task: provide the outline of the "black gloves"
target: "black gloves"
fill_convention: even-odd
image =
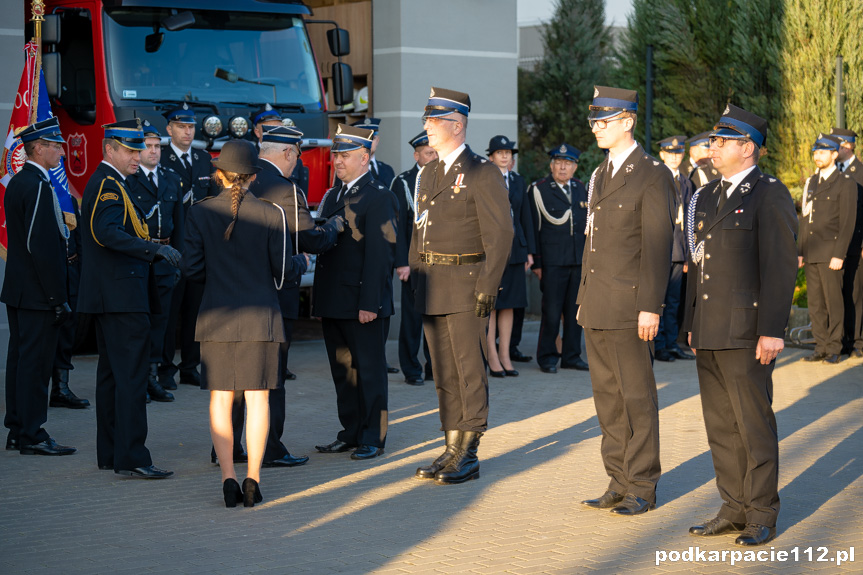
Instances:
[[[345,230],[346,226],[346,221],[344,217],[340,215],[335,215],[328,219],[326,223],[331,224],[332,222],[332,226],[337,232],[338,235]]]
[[[54,307],[55,317],[52,325],[60,325],[64,323],[68,319],[73,312],[67,302]]]
[[[488,317],[495,306],[496,296],[492,295],[475,292],[476,302],[475,313],[477,317],[483,318]]]
[[[170,245],[161,245],[156,252],[156,257],[163,259],[172,266],[179,269],[181,258],[181,253]]]

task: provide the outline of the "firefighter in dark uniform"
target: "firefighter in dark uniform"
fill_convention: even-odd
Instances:
[[[344,228],[342,216],[336,215],[324,226],[316,225],[308,209],[304,191],[287,177],[294,172],[295,162],[300,157],[303,133],[295,128],[278,126],[264,128],[259,156],[260,171],[248,190],[258,198],[270,201],[284,210],[288,229],[294,248],[292,274],[285,281],[285,285],[277,292],[285,331],[285,341],[281,347],[281,373],[286,374],[288,354],[292,337],[292,327],[299,314],[301,276],[309,264],[304,253],[321,253],[333,247]],[[263,467],[292,467],[308,462],[308,456],[292,456],[281,440],[284,428],[286,411],[284,380],[280,385],[269,393],[270,423],[267,444],[263,459]],[[235,429],[236,442],[239,435]]]
[[[77,312],[93,314],[99,355],[96,394],[97,422],[97,462],[100,469],[114,469],[115,473],[143,479],[158,479],[169,477],[173,473],[155,467],[145,443],[147,435],[146,391],[150,348],[150,309],[158,309],[158,296],[149,290],[151,263],[162,258],[175,267],[179,266],[181,254],[171,246],[152,243],[142,211],[129,192],[126,178],[137,171],[141,152],[145,147],[140,120],[134,119],[104,126],[103,159],[83,191],[82,272]]]
[[[509,258],[514,234],[508,194],[500,170],[493,164],[473,153],[465,144],[470,99],[467,93],[432,87],[424,117],[430,145],[438,152],[438,159],[425,165],[418,175],[413,234],[410,251],[411,280],[417,310],[423,314],[424,332],[430,347],[442,429],[445,436],[446,450],[429,465],[417,469],[416,476],[443,484],[459,483],[479,477],[478,445],[488,425],[489,396],[485,357],[488,316],[495,307],[496,294]]]
[[[6,306],[9,328],[9,345],[7,358],[5,388],[6,412],[4,423],[8,430],[6,450],[17,450],[23,455],[67,455],[76,453],[76,448],[57,444],[42,426],[48,420],[49,384],[60,326],[71,314],[67,293],[66,244],[69,233],[52,186],[48,170],[58,167],[64,154],[62,137],[57,119],[52,118],[29,126],[18,134],[28,160],[8,184],[4,199],[8,244],[5,274],[0,299]]]
[[[290,118],[284,117],[268,103],[251,113],[250,119],[257,148],[260,149],[260,144],[264,133],[269,129],[279,126],[296,129],[294,121]],[[302,158],[297,158],[296,163],[289,178],[302,190],[308,190],[309,170],[303,166]]]
[[[735,542],[740,545],[759,545],[773,539],[779,507],[778,484],[778,436],[775,416],[771,405],[773,394],[772,374],[777,355],[781,350],[796,281],[796,244],[797,220],[791,195],[781,182],[761,172],[756,164],[767,133],[767,122],[758,116],[729,104],[711,136],[712,162],[723,178],[695,192],[687,212],[687,233],[691,256],[684,325],[696,356],[703,415],[716,476],[716,481],[723,503],[716,517],[689,530],[693,536],[710,536],[743,530]]]
[[[178,251],[182,250],[184,233],[183,184],[179,177],[159,164],[161,156],[161,133],[145,119],[142,124],[146,149],[141,152],[141,161],[137,172],[127,178],[129,194],[144,213],[152,242],[161,245],[170,245]],[[161,378],[166,388],[158,381],[158,367],[164,354],[164,346],[173,290],[179,279],[179,270],[163,260],[154,263],[152,267],[159,303],[159,311],[151,313],[149,372],[147,389],[148,395],[152,400],[163,402],[174,402],[174,396],[167,389],[177,389],[173,378]]]
[[[592,174],[588,188],[588,218],[582,282],[578,292],[579,321],[584,328],[594,400],[602,435],[601,451],[606,471],[611,479],[607,490],[600,498],[583,501],[585,505],[627,515],[642,514],[655,506],[655,492],[660,473],[657,389],[652,368],[650,342],[657,336],[671,265],[675,191],[671,172],[660,162],[649,156],[633,137],[637,108],[637,92],[625,89],[596,87],[588,121],[600,147],[608,150],[608,158]]]
[[[202,284],[188,281],[182,276],[173,291],[162,360],[159,370],[159,381],[171,388],[175,372],[180,371],[180,383],[200,386],[200,376],[198,369],[200,362],[200,345],[195,340],[195,328],[203,291]],[[185,102],[181,107],[171,109],[164,113],[167,123],[167,132],[171,139],[169,144],[162,147],[161,165],[179,176],[182,184],[184,213],[196,202],[214,194],[214,185],[211,179],[213,169],[209,152],[192,148],[196,127],[195,111]],[[179,366],[173,364],[176,347],[176,333],[179,320],[181,359]]]
[[[415,309],[413,292],[410,285],[409,250],[414,226],[413,222],[415,214],[415,190],[417,175],[420,169],[431,161],[437,159],[437,153],[428,144],[428,136],[424,130],[408,142],[414,150],[415,165],[409,170],[400,174],[393,180],[391,188],[398,201],[398,228],[395,261],[395,272],[401,284],[401,313],[399,335],[399,362],[407,384],[414,385],[423,385],[425,380],[433,380],[433,373],[431,359],[427,341],[422,336],[422,315]],[[425,361],[425,377],[423,377],[423,367],[418,359],[421,340]]]
[[[654,341],[656,360],[670,362],[676,359],[694,360],[696,356],[682,350],[678,345],[679,327],[678,319],[681,306],[683,279],[686,269],[687,254],[684,227],[685,211],[693,192],[693,182],[680,171],[685,149],[685,136],[673,136],[659,141],[660,151],[660,158],[671,171],[675,185],[675,201],[674,238],[672,252],[672,262],[664,308],[660,321],[659,333]]]
[[[815,340],[815,351],[804,360],[838,364],[842,350],[842,338],[845,315],[842,291],[844,262],[854,233],[857,211],[858,185],[850,176],[839,171],[836,166],[841,139],[820,133],[812,148],[814,161],[818,171],[806,180],[801,205],[798,265],[805,268],[812,334]]]
[[[712,162],[709,151],[709,140],[710,132],[706,131],[695,136],[685,141],[689,146],[689,160],[681,170],[693,182],[693,191],[720,177],[719,172],[712,166]]]
[[[388,387],[385,348],[386,338],[383,320],[393,314],[392,272],[395,253],[397,201],[392,192],[372,177],[368,170],[373,132],[340,124],[333,139],[333,166],[343,184],[328,191],[321,203],[319,215],[327,219],[341,214],[347,221],[347,229],[336,246],[318,257],[313,288],[313,315],[321,317],[325,342],[336,391],[339,420],[343,428],[332,443],[315,447],[321,453],[339,453],[353,449],[352,459],[367,460],[383,454],[387,433]]]
[[[564,143],[548,152],[550,159],[550,175],[532,184],[529,201],[531,208],[536,239],[536,252],[532,268],[539,279],[542,292],[542,314],[537,349],[537,362],[544,373],[557,373],[557,364],[560,357],[562,368],[588,371],[588,365],[581,357],[582,329],[576,319],[576,303],[581,277],[587,213],[587,193],[583,183],[574,177],[581,151]],[[556,345],[562,315],[563,322],[562,352],[558,353]]]
[[[851,358],[863,358],[863,165],[854,153],[857,134],[852,130],[841,128],[833,128],[830,133],[841,140],[837,165],[840,172],[849,176],[858,184],[857,214],[855,228],[845,260],[843,279],[843,298],[845,309],[845,323],[843,349],[848,352]]]

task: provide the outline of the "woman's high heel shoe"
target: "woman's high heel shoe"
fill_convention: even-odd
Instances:
[[[244,507],[254,507],[254,503],[259,503],[263,500],[261,492],[260,492],[258,483],[254,479],[246,478],[243,483],[243,493]]]
[[[231,478],[224,481],[223,486],[223,494],[226,507],[231,508],[236,507],[238,501],[244,497],[239,484],[235,479]]]
[[[497,371],[489,369],[489,374],[491,377],[500,378],[504,378],[506,374],[505,373],[504,371]]]

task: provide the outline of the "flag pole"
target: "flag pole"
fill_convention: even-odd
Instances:
[[[34,36],[33,40],[36,46],[36,62],[34,74],[33,88],[31,94],[31,101],[30,124],[35,124],[37,116],[37,105],[39,94],[39,81],[42,64],[41,27],[44,17],[45,6],[43,0],[32,0],[31,5],[31,20],[34,24]]]

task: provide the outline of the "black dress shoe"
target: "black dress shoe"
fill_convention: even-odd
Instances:
[[[56,443],[54,439],[50,437],[44,441],[37,444],[26,445],[20,444],[20,455],[36,455],[57,456],[70,455],[76,453],[77,449],[73,447],[60,445]]]
[[[118,470],[114,472],[117,474],[127,476],[137,479],[162,479],[167,478],[173,475],[173,472],[161,469],[153,465],[135,468],[130,470]]]
[[[618,493],[609,489],[599,498],[595,499],[585,500],[581,502],[582,504],[592,508],[603,509],[614,507],[624,499],[624,495]]]
[[[647,501],[639,497],[632,494],[627,494],[619,505],[611,509],[611,512],[617,514],[631,516],[645,513],[650,510],[655,508],[655,504]]]
[[[863,350],[859,349],[855,349],[851,351],[850,356],[852,358],[857,358],[855,359],[863,358]]]
[[[815,352],[807,356],[803,357],[803,361],[811,362],[815,362],[824,360],[828,355],[820,352]]]
[[[285,380],[290,380],[292,381],[297,379],[297,378],[296,374],[295,374],[288,369],[286,369],[285,372]]]
[[[309,461],[309,456],[302,456],[296,457],[288,453],[283,457],[278,459],[262,462],[262,467],[271,468],[278,468],[293,467],[303,465]]]
[[[424,385],[424,381],[423,377],[419,376],[412,377],[405,377],[405,383],[411,385],[416,386],[420,386]]]
[[[840,355],[838,354],[829,354],[823,359],[823,363],[837,364],[841,361],[840,359]]]
[[[172,394],[164,389],[156,380],[147,384],[147,393],[153,401],[162,402],[173,402],[175,398]]]
[[[180,372],[180,383],[183,384],[195,385],[200,387],[201,382],[200,375],[196,370],[191,370],[193,371]]]
[[[689,529],[689,534],[697,536],[711,536],[718,535],[730,532],[739,532],[743,530],[746,524],[741,523],[735,523],[718,516],[701,525],[694,526]]]
[[[510,352],[510,360],[518,362],[529,362],[533,360],[533,356],[529,356],[524,354],[516,348],[512,348]]]
[[[684,351],[678,347],[676,347],[669,350],[669,352],[674,358],[682,360],[695,360],[695,355],[691,353]]]
[[[589,366],[585,361],[580,358],[576,358],[576,359],[573,363],[561,364],[561,368],[566,369],[573,369],[581,371],[589,371]]]
[[[157,380],[159,384],[163,389],[171,391],[178,389],[177,383],[173,376],[159,375]]]
[[[382,455],[384,452],[384,448],[368,445],[361,445],[354,450],[350,457],[355,460],[367,460]]]
[[[390,374],[396,374],[400,373],[400,372],[399,368],[387,365],[387,373]]]
[[[6,446],[6,450],[13,451],[19,451],[20,447],[19,439],[15,437],[7,437]]]
[[[489,375],[492,377],[499,378],[503,378],[506,376],[505,371],[496,371],[489,369]]]
[[[234,463],[243,463],[248,461],[248,456],[246,452],[245,451],[234,453],[233,458]],[[211,453],[211,463],[218,465],[218,458],[213,450]]]
[[[322,453],[341,453],[346,452],[357,447],[357,445],[353,444],[349,444],[337,439],[333,442],[327,445],[323,445],[315,446],[316,450]]]
[[[775,538],[776,534],[776,528],[752,523],[747,523],[743,532],[735,539],[735,544],[743,546],[755,546],[764,544]]]
[[[662,349],[660,350],[656,350],[654,358],[658,361],[667,362],[671,362],[675,361],[675,357],[666,349]]]
[[[544,373],[557,374],[558,370],[556,366],[540,366],[541,371]]]
[[[113,464],[109,465],[103,465],[101,464],[97,466],[99,470],[113,470],[114,468]]]
[[[510,370],[504,369],[504,374],[509,377],[515,377],[519,375],[518,371],[514,369]]]

